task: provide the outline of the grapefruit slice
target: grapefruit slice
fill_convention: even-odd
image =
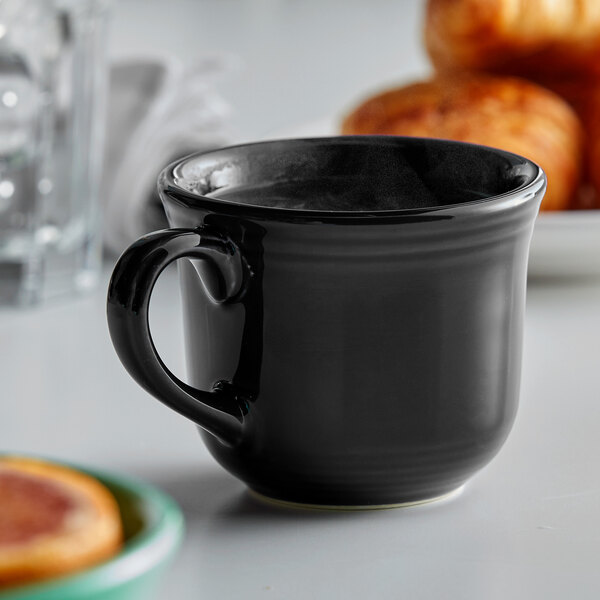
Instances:
[[[12,585],[36,581],[70,573],[93,565],[109,558],[120,549],[123,537],[121,519],[117,503],[111,493],[96,479],[75,470],[48,462],[13,456],[0,456],[0,588]]]

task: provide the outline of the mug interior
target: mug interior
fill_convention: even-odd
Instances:
[[[396,212],[433,209],[492,200],[513,193],[519,193],[543,176],[538,166],[526,158],[493,148],[446,140],[382,136],[343,136],[331,138],[280,140],[241,145],[192,156],[167,169],[167,182],[193,196],[223,203],[282,210],[355,214]]]

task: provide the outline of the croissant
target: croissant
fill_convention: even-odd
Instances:
[[[484,71],[522,76],[543,83],[558,76],[581,77],[600,77],[600,1],[590,0],[428,0],[425,19],[425,45],[436,69],[443,71],[458,69]]]
[[[565,101],[550,91],[533,83],[515,78],[462,75],[442,76],[389,90],[371,97],[352,110],[343,121],[341,129],[343,134],[385,134],[445,138],[498,147],[530,158],[544,169],[549,180],[547,193],[542,203],[542,210],[558,210],[567,208],[573,200],[579,182],[582,151],[582,131],[580,122],[573,110]]]
[[[582,121],[586,139],[585,144],[586,149],[584,162],[585,178],[593,183],[600,198],[600,81],[588,78],[580,79],[557,79],[548,82],[552,90],[567,100],[575,110]]]
[[[584,208],[600,208],[600,82],[593,87],[587,88],[585,95],[586,101],[582,106],[582,116],[586,132],[586,158],[584,163],[586,171],[586,178],[591,184],[595,192],[595,198]]]

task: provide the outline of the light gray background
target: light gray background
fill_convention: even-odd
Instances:
[[[135,474],[163,487],[183,505],[187,520],[187,537],[158,597],[184,600],[207,598],[336,599],[381,598],[499,600],[597,599],[600,593],[600,471],[598,467],[600,419],[600,284],[592,282],[539,282],[529,285],[521,408],[514,430],[500,455],[452,501],[408,509],[359,513],[294,512],[263,507],[248,498],[243,486],[214,463],[203,447],[192,425],[147,396],[127,375],[112,350],[105,323],[105,294],[109,266],[101,288],[90,297],[31,310],[0,310],[1,449],[42,454]],[[262,0],[164,1],[122,0],[115,5],[111,51],[116,56],[167,50],[189,59],[210,53],[239,55],[241,63],[220,88],[235,110],[232,124],[240,139],[254,138],[343,110],[370,90],[427,72],[428,65],[420,46],[420,1],[270,1]],[[176,274],[171,270],[160,281],[150,310],[159,350],[176,372],[184,374]]]

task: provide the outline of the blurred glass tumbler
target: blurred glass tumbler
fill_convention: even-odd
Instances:
[[[0,5],[0,304],[31,304],[55,297],[69,295],[94,287],[98,278],[101,260],[100,216],[97,195],[102,155],[106,82],[106,18],[108,0],[1,0]]]
[[[117,353],[130,374],[153,395],[200,426],[204,442],[217,460],[258,494],[280,501],[335,507],[377,507],[433,500],[456,490],[497,453],[510,431],[518,405],[528,249],[534,222],[545,187],[545,174],[529,160],[500,150],[444,140],[367,136],[262,142],[200,154],[172,165],[161,174],[159,188],[171,228],[144,237],[127,249],[114,269],[108,296],[108,324]],[[148,307],[153,286],[162,269],[179,258],[189,384],[179,381],[159,359],[148,329]]]

